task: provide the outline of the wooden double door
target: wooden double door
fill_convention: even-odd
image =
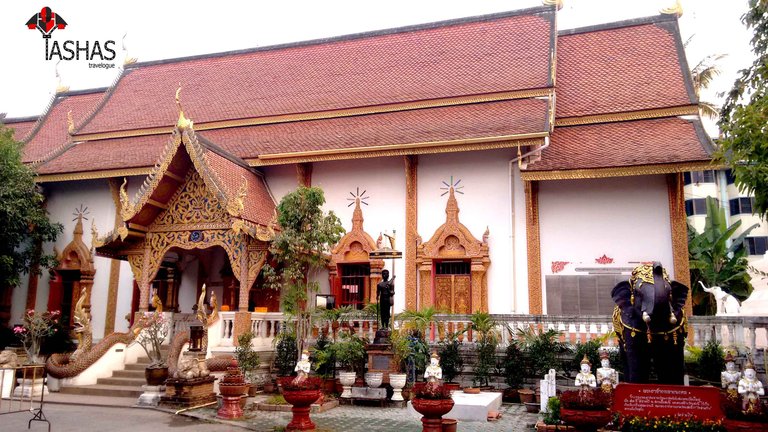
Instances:
[[[438,311],[459,314],[471,314],[473,310],[472,305],[470,261],[442,261],[440,262],[435,262],[433,271],[434,279],[433,302],[434,306]]]

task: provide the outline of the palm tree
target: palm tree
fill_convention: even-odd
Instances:
[[[712,81],[716,76],[720,75],[721,71],[717,63],[728,55],[726,54],[711,54],[700,60],[691,70],[691,74],[694,91],[698,99],[700,99],[700,92],[708,88]],[[716,104],[707,101],[699,100],[699,107],[700,116],[715,120],[719,115],[719,108]],[[693,35],[683,44],[686,48],[694,36]]]

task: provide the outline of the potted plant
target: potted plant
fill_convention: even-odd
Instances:
[[[516,331],[517,341],[522,353],[523,369],[527,377],[533,377],[535,385],[550,369],[561,370],[562,368],[558,357],[562,354],[567,352],[568,348],[566,344],[560,341],[561,332],[553,329],[546,330],[541,330],[533,328],[523,328]],[[522,402],[524,397],[528,397],[528,391],[518,390]]]
[[[460,343],[457,337],[466,331],[462,330],[457,332],[451,332],[440,342],[439,347],[440,364],[442,368],[442,372],[445,386],[452,390],[458,390],[461,385],[453,380],[462,372],[464,364],[460,350]]]
[[[412,348],[410,339],[405,335],[406,331],[402,330],[392,329],[390,336],[390,341],[393,353],[393,361],[398,373],[389,373],[389,380],[393,390],[393,394],[391,400],[396,401],[402,401],[407,399],[408,394],[404,394],[403,391],[407,383],[407,376],[406,372],[408,359],[414,354]]]
[[[275,354],[273,363],[274,369],[278,377],[289,376],[294,372],[294,368],[297,360],[296,345],[296,337],[290,330],[286,329],[280,332],[276,338]]]
[[[253,350],[251,345],[254,335],[252,332],[246,332],[238,336],[238,345],[235,349],[235,355],[238,365],[250,386],[248,392],[250,396],[255,396],[256,387],[255,384],[255,373],[260,364],[258,353]]]
[[[282,395],[288,403],[292,405],[293,418],[286,428],[287,431],[304,430],[315,430],[315,425],[311,420],[309,415],[311,405],[321,397],[322,393],[322,380],[317,377],[305,377],[302,379],[291,377],[283,377],[279,378],[279,383],[283,391]]]
[[[415,410],[422,415],[423,432],[442,432],[442,416],[450,412],[454,405],[450,390],[441,385],[436,382],[428,382],[419,388],[414,388],[414,396],[412,400],[412,405]]]
[[[560,397],[560,417],[565,423],[581,429],[595,429],[603,427],[611,421],[611,413],[610,409],[611,399],[611,395],[598,388],[589,388],[591,389],[573,390],[563,392]]]
[[[137,343],[141,345],[148,357],[150,362],[149,366],[145,370],[145,375],[148,385],[153,386],[162,385],[168,377],[168,367],[160,347],[168,335],[170,327],[168,321],[161,312],[145,312],[140,316],[138,326],[142,329],[136,339]]]
[[[332,331],[332,336],[333,340],[337,340],[337,334],[340,324],[347,323],[349,313],[353,311],[352,306],[342,306],[332,309],[316,309],[314,314],[317,319],[325,321],[329,324]]]
[[[471,323],[471,328],[475,334],[477,357],[477,361],[474,366],[473,386],[475,384],[488,387],[490,383],[490,377],[496,367],[496,348],[498,344],[498,335],[495,329],[496,323],[489,313],[477,311],[470,317]]]
[[[323,389],[326,394],[334,393],[335,388],[335,357],[333,353],[333,348],[331,342],[328,338],[326,333],[321,333],[316,342],[311,357],[313,367],[317,375],[324,380]]]
[[[44,340],[57,332],[57,324],[61,312],[55,311],[38,313],[31,309],[24,314],[23,321],[23,325],[13,327],[13,330],[22,343],[27,356],[26,364],[42,364],[46,361],[40,355],[40,351]]]
[[[366,354],[365,345],[365,341],[354,334],[350,332],[342,332],[338,341],[332,343],[332,347],[334,357],[344,371],[339,373],[341,383],[344,387],[341,397],[347,398],[351,397],[351,388],[360,372],[364,371]]]
[[[525,374],[522,358],[522,352],[516,340],[511,340],[505,351],[505,355],[501,364],[501,369],[503,370],[505,383],[508,387],[504,392],[503,397],[506,402],[519,402],[519,392],[522,386]],[[529,394],[533,397],[533,392]]]

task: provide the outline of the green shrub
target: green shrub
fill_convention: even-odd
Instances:
[[[525,371],[522,352],[520,349],[518,342],[513,340],[511,341],[506,349],[505,356],[502,361],[500,368],[503,370],[505,382],[510,388],[517,389],[521,388],[525,377]]]
[[[235,349],[236,358],[238,363],[238,366],[251,383],[252,381],[253,372],[260,366],[259,354],[252,350],[251,342],[255,335],[251,332],[247,332],[238,336],[238,345]]]
[[[540,379],[551,369],[562,370],[562,366],[558,356],[568,351],[567,345],[559,341],[562,332],[551,329],[545,331],[531,328],[517,330],[517,335],[525,363],[526,375],[530,377],[536,377]]]
[[[725,355],[721,345],[715,340],[710,340],[705,345],[702,350],[697,362],[698,377],[707,381],[720,382],[720,375],[725,367]]]
[[[547,411],[543,417],[543,422],[548,425],[553,425],[560,424],[560,399],[556,397],[550,397],[547,402]]]
[[[456,376],[460,374],[463,368],[464,363],[460,351],[460,344],[456,336],[450,335],[440,342],[439,352],[440,360],[440,364],[442,368],[443,377],[446,382],[453,382]]]
[[[278,341],[276,346],[274,362],[274,368],[278,376],[288,376],[293,373],[297,359],[297,347],[295,335],[289,332],[282,332],[278,337]]]

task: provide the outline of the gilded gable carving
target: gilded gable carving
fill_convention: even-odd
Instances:
[[[214,193],[208,189],[203,179],[196,170],[191,169],[186,177],[186,182],[169,201],[167,209],[154,221],[153,228],[162,226],[178,227],[176,229],[207,228],[212,226],[203,224],[227,224],[230,218],[226,210]]]

